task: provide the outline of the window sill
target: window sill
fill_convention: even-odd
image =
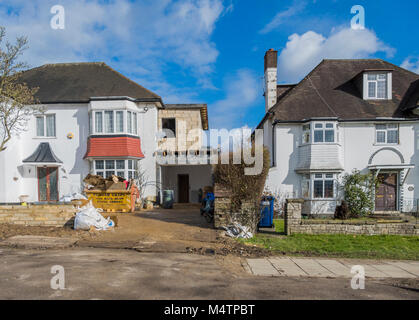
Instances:
[[[374,143],[373,146],[398,146],[401,144],[399,143]]]
[[[56,137],[33,137],[33,139],[39,140],[46,139],[53,140],[58,138]]]
[[[304,143],[299,145],[299,147],[307,146],[312,145],[336,145],[341,146],[341,143],[335,142],[330,142],[318,143],[315,142],[311,143]]]

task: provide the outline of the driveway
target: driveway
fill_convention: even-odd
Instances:
[[[412,280],[366,280],[364,290],[352,290],[350,284],[350,279],[342,279],[252,276],[245,273],[241,267],[238,258],[219,259],[215,256],[206,256],[178,253],[146,253],[133,250],[113,249],[81,248],[38,250],[12,249],[2,247],[0,251],[0,299],[169,299],[173,300],[184,299],[415,299],[419,299],[419,294]],[[51,268],[57,265],[62,266],[64,271],[64,290],[55,290],[51,288],[51,279],[56,275],[51,273]]]

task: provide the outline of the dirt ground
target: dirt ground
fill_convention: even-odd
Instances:
[[[29,227],[0,224],[0,240],[17,235],[39,235],[57,237],[72,237],[78,239],[76,245],[81,247],[133,249],[142,252],[162,252],[193,253],[207,255],[233,255],[243,257],[249,257],[269,255],[269,252],[258,247],[245,245],[224,236],[222,231],[216,230],[199,214],[199,207],[190,205],[167,210],[163,209],[157,209],[132,213],[114,213],[110,215],[117,218],[117,227],[108,231],[80,231],[69,228],[39,227]]]

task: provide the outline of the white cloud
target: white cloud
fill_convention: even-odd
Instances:
[[[225,86],[224,90],[226,93],[224,98],[212,104],[209,109],[211,122],[211,127],[216,128],[232,128],[237,125],[242,121],[242,118],[257,101],[261,96],[262,91],[261,82],[250,70],[245,69],[241,69],[236,72],[236,74],[227,78],[225,82]]]
[[[326,58],[333,59],[348,59],[367,58],[378,52],[384,52],[389,56],[393,56],[394,50],[379,40],[374,32],[368,29],[360,30],[356,30],[345,28],[331,34],[328,38],[320,34],[313,31],[308,31],[301,35],[297,34],[293,34],[289,37],[285,47],[281,52],[278,63],[278,78],[279,82],[297,82],[312,70],[321,60]]]
[[[401,65],[401,67],[409,70],[418,74],[419,74],[419,56],[417,57],[409,57],[404,60]]]
[[[147,0],[139,2],[128,0],[109,1],[95,0],[64,0],[59,3],[65,8],[66,25],[64,30],[53,30],[50,26],[50,21],[53,16],[50,12],[51,7],[57,4],[56,0],[29,1],[24,0],[3,0],[0,7],[0,24],[6,27],[8,39],[12,39],[19,35],[25,35],[29,38],[30,49],[24,54],[24,59],[33,66],[49,63],[83,61],[104,61],[144,85],[153,83],[159,86],[149,88],[155,90],[159,87],[168,87],[166,76],[167,65],[176,65],[183,73],[193,76],[199,82],[203,81],[210,82],[209,78],[219,53],[215,44],[210,40],[218,19],[226,12],[221,0],[183,0],[179,1],[163,0]],[[170,88],[178,94],[182,89]],[[156,92],[164,97],[165,92]],[[6,9],[13,8],[12,14]]]
[[[277,28],[282,24],[286,22],[287,19],[292,17],[294,16],[303,10],[306,6],[306,2],[302,1],[294,1],[293,5],[291,6],[287,9],[283,11],[277,13],[271,21],[266,25],[264,27],[260,32],[261,34],[265,34],[270,32]]]

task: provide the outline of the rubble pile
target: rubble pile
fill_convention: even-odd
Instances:
[[[118,177],[114,175],[108,178],[104,178],[101,176],[88,174],[83,181],[86,185],[86,189],[90,191],[93,190],[103,191],[118,190],[126,190],[130,188],[132,181],[130,182],[121,177]]]

